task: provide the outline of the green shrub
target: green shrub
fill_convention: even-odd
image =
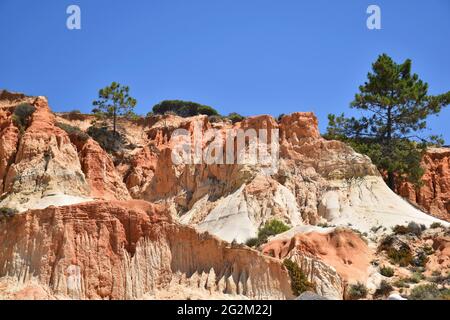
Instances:
[[[278,115],[277,120],[279,123],[281,120],[285,115],[284,113],[280,113],[282,114]]]
[[[366,297],[368,293],[367,287],[363,284],[359,282],[356,284],[350,285],[347,295],[348,299],[352,300],[356,300],[361,299]]]
[[[114,132],[113,130],[110,130],[106,127],[102,127],[90,126],[87,131],[88,135],[98,142],[103,149],[109,153],[111,153],[119,151],[123,148],[125,141],[124,137],[118,132]]]
[[[429,259],[424,251],[419,251],[413,259],[412,263],[416,266],[421,267],[425,267]]]
[[[13,217],[15,215],[19,212],[15,209],[4,207],[0,207],[0,220],[1,220]]]
[[[415,284],[420,283],[423,279],[424,281],[424,277],[422,273],[415,271],[417,272],[412,272],[414,273],[410,277],[406,279],[406,282],[410,283],[414,283]]]
[[[398,280],[393,283],[394,286],[400,288],[409,288],[410,286],[408,280],[409,279],[403,278]]]
[[[388,249],[387,254],[390,259],[391,263],[396,264],[402,267],[406,267],[406,266],[410,265],[413,259],[413,256],[410,250],[411,249],[403,248],[398,249],[400,250],[393,249],[395,248],[392,248]]]
[[[291,287],[293,292],[295,296],[299,296],[302,293],[306,291],[314,291],[314,285],[310,282],[308,280],[306,276],[298,265],[298,264],[288,259],[284,259],[283,264],[287,268],[291,281]]]
[[[85,142],[89,139],[89,135],[77,127],[66,124],[65,123],[57,122],[56,125],[58,127],[65,131],[69,136],[72,141],[74,140],[78,141]]]
[[[211,115],[213,116],[208,116],[208,121],[211,123],[215,123],[222,122],[222,120],[223,120],[221,116],[215,115]]]
[[[255,247],[259,246],[259,240],[256,236],[255,238],[251,238],[247,240],[245,244],[250,247]]]
[[[155,105],[152,110],[154,114],[165,114],[168,112],[173,112],[179,116],[184,117],[188,117],[202,114],[210,116],[215,115],[219,115],[219,113],[212,107],[189,101],[175,100],[165,100]]]
[[[379,288],[377,288],[374,294],[375,297],[379,297],[383,296],[384,297],[390,294],[394,289],[387,281],[383,280],[382,280]]]
[[[394,269],[390,267],[384,266],[383,265],[380,269],[380,274],[386,277],[392,277],[394,274]]]
[[[441,223],[437,222],[435,222],[431,224],[430,227],[431,229],[442,228],[444,227]]]
[[[426,245],[422,248],[423,250],[423,252],[427,255],[432,255],[434,252],[433,248],[431,246],[427,245]]]
[[[234,125],[235,123],[243,121],[246,118],[241,115],[237,113],[233,112],[234,113],[230,113],[227,117]]]
[[[269,237],[282,233],[289,230],[291,228],[279,220],[274,219],[274,220],[269,221],[259,230],[257,238],[252,238],[248,240],[247,240],[246,244],[252,247],[258,247],[263,244],[267,241]]]
[[[35,107],[27,103],[22,103],[15,108],[12,118],[14,123],[21,133],[22,134],[24,133],[29,124],[29,120],[30,120],[32,114],[36,111]]]
[[[417,286],[412,289],[408,299],[413,300],[449,300],[450,298],[450,289],[439,289],[437,285],[433,283],[432,284],[428,284],[420,285]]]
[[[84,116],[81,112],[81,111],[76,109],[67,113],[67,114],[66,118],[70,120],[84,120]]]
[[[420,237],[422,233],[426,228],[424,225],[420,225],[414,222],[410,222],[407,226],[398,225],[393,228],[393,230],[394,234],[401,235],[412,234],[417,236]]]
[[[390,235],[382,240],[378,248],[378,252],[385,251],[390,260],[391,263],[405,267],[412,263],[413,257],[410,247],[405,243],[394,236]]]

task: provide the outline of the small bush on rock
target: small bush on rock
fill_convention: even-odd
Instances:
[[[368,292],[367,287],[363,284],[358,282],[357,284],[350,285],[347,295],[348,299],[352,300],[356,300],[365,298],[367,296]]]
[[[311,282],[309,282],[306,276],[298,265],[298,264],[288,259],[284,259],[283,264],[287,268],[291,281],[291,287],[293,292],[295,296],[298,296],[302,293],[306,291],[315,291],[314,286]]]
[[[268,238],[275,235],[282,233],[289,230],[289,226],[278,220],[273,220],[266,222],[266,224],[259,230],[257,238],[252,238],[247,240],[246,244],[251,247],[258,247],[266,242],[267,242]]]
[[[67,119],[72,120],[84,120],[84,117],[80,110],[79,110],[76,109],[69,112],[68,113],[66,117]]]
[[[30,120],[32,114],[36,111],[35,107],[27,103],[22,103],[15,108],[14,113],[12,117],[14,125],[16,125],[21,133],[22,134],[24,133],[29,124],[29,120]]]
[[[382,266],[380,269],[380,274],[386,277],[392,277],[394,274],[394,269],[390,267],[386,266]]]
[[[443,225],[442,224],[438,222],[435,222],[431,224],[430,227],[431,229],[442,228],[443,228]]]
[[[450,289],[439,289],[437,285],[433,283],[429,284],[419,285],[413,288],[410,295],[409,295],[408,299],[413,300],[449,300],[450,298]]]
[[[398,225],[393,228],[393,232],[397,235],[401,235],[412,234],[418,237],[420,237],[422,233],[426,228],[424,225],[420,225],[414,222],[410,222],[407,226]]]
[[[85,142],[89,139],[89,135],[81,130],[80,128],[63,123],[57,121],[56,126],[65,131],[69,136],[72,141],[75,140],[83,142]]]
[[[92,126],[88,128],[87,133],[96,141],[97,141],[102,148],[109,153],[120,151],[123,147],[125,142],[123,136],[119,132],[115,132],[110,130],[106,127],[100,127]]]
[[[17,214],[19,212],[15,209],[4,207],[0,207],[0,221],[5,219],[10,218]]]
[[[237,113],[233,112],[234,113],[230,113],[227,117],[234,125],[235,123],[243,121],[246,118],[241,115]]]
[[[389,295],[394,289],[393,288],[387,281],[383,280],[382,282],[381,280],[380,287],[375,291],[374,296],[377,297],[385,297]]]

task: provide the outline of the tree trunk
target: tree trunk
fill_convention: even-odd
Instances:
[[[396,191],[395,180],[395,176],[394,172],[388,172],[387,183],[390,189],[395,192]]]
[[[116,134],[116,121],[117,117],[116,110],[114,107],[113,118],[113,127],[114,137]]]

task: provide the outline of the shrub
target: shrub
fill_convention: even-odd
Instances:
[[[12,118],[13,119],[13,123],[17,126],[21,133],[23,134],[29,124],[29,120],[32,114],[36,111],[35,107],[27,103],[22,103],[15,108]]]
[[[401,248],[398,250],[392,248],[388,250],[387,254],[390,259],[391,262],[398,265],[402,267],[405,267],[412,263],[413,258],[412,254],[410,250],[405,248]]]
[[[380,269],[380,274],[386,277],[392,277],[394,274],[394,269],[390,267],[384,266],[383,265]]]
[[[175,100],[164,100],[154,106],[152,110],[154,114],[166,114],[166,112],[173,112],[178,115],[182,117],[188,117],[197,115],[201,114],[210,116],[215,115],[219,115],[219,113],[212,107],[189,101]]]
[[[407,244],[395,237],[390,235],[384,238],[381,242],[378,248],[378,251],[386,251],[387,255],[390,259],[391,263],[405,267],[412,263],[413,257],[411,249]]]
[[[102,148],[109,153],[117,152],[122,149],[125,142],[125,140],[121,134],[108,129],[107,127],[100,127],[92,126],[88,128],[87,133],[96,141],[97,141]]]
[[[283,264],[287,268],[291,281],[291,287],[293,292],[295,296],[299,296],[302,293],[306,291],[314,291],[314,285],[310,282],[308,280],[306,276],[298,265],[298,264],[288,259],[284,259]]]
[[[439,289],[437,285],[433,283],[429,284],[419,285],[413,288],[408,298],[408,299],[413,300],[448,300],[450,297],[450,290],[448,289]]]
[[[424,225],[420,225],[414,222],[410,222],[407,226],[398,225],[393,228],[393,230],[394,234],[401,235],[412,234],[417,236],[420,237],[422,233],[426,228]]]
[[[414,283],[416,284],[421,282],[424,278],[423,274],[420,272],[416,272],[418,271],[414,272],[413,273],[408,279],[407,277],[406,281],[409,283]]]
[[[284,232],[290,230],[289,226],[278,220],[274,219],[266,223],[263,228],[259,231],[258,236],[258,238],[264,240],[264,243],[271,236],[273,236]]]
[[[349,287],[347,295],[348,299],[352,300],[356,300],[364,298],[367,296],[368,291],[365,285],[359,282],[356,284],[354,284]]]
[[[217,115],[213,115],[208,117],[208,121],[211,123],[217,123],[222,121],[222,117],[221,117]]]
[[[68,113],[66,118],[70,120],[84,120],[84,117],[80,110],[79,110],[76,109],[69,112]]]
[[[235,123],[243,121],[245,118],[241,115],[237,113],[233,112],[231,113],[226,117],[234,124],[235,124]]]
[[[250,247],[255,247],[259,245],[259,240],[256,236],[255,238],[251,238],[247,240],[245,244]]]
[[[410,285],[409,284],[408,279],[403,278],[398,280],[393,283],[394,286],[400,288],[409,288]]]
[[[416,266],[421,267],[425,267],[429,259],[426,253],[422,251],[416,254],[416,255],[413,259],[412,263]]]
[[[72,141],[74,140],[78,141],[85,142],[89,139],[89,135],[77,127],[66,124],[59,122],[58,121],[55,125],[65,131],[69,136]]]
[[[377,297],[384,296],[384,297],[388,295],[394,290],[392,286],[387,281],[383,280],[382,282],[381,280],[380,287],[375,291],[374,296]]]
[[[444,227],[441,223],[437,222],[435,222],[431,224],[430,227],[430,228],[434,229],[438,228],[442,228]]]
[[[426,245],[422,248],[423,250],[423,252],[427,255],[432,255],[434,252],[433,248],[431,246],[427,245]]]
[[[278,220],[274,219],[274,220],[269,221],[259,230],[257,238],[252,238],[248,240],[247,240],[246,244],[252,247],[257,247],[265,243],[271,235],[272,236],[277,235],[290,229],[289,226]]]
[[[4,207],[0,207],[0,220],[1,220],[13,217],[15,215],[19,212],[15,209]]]

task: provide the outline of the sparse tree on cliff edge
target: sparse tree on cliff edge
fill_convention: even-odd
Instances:
[[[439,144],[443,141],[437,136],[432,136],[425,138],[421,135],[427,127],[427,116],[439,113],[442,107],[450,104],[450,91],[444,94],[434,96],[428,95],[428,84],[419,79],[418,74],[411,74],[411,59],[397,65],[387,54],[381,54],[372,66],[373,71],[368,74],[368,81],[359,87],[359,91],[350,107],[362,111],[363,115],[359,118],[346,118],[343,113],[339,116],[330,114],[327,134],[329,138],[342,140],[351,144],[356,150],[369,156],[380,171],[386,174],[387,182],[390,188],[395,190],[395,177],[403,177],[418,184],[423,173],[420,163],[422,153],[430,143]]]
[[[99,100],[92,101],[95,108],[91,111],[95,114],[101,117],[112,119],[113,123],[113,131],[115,135],[117,131],[116,123],[117,125],[117,116],[126,115],[132,114],[133,110],[136,105],[137,101],[129,95],[129,86],[123,86],[120,84],[112,81],[111,85],[99,90]]]

